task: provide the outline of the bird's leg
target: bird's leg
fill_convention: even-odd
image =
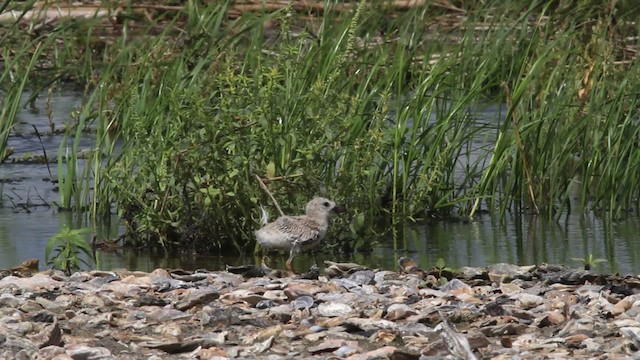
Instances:
[[[268,264],[269,259],[268,255],[264,254],[261,260],[261,264],[260,266],[261,270],[265,273],[268,273],[272,271]]]
[[[293,269],[292,261],[295,256],[299,253],[299,248],[300,247],[295,244],[291,248],[289,257],[286,263],[287,269],[292,277],[295,273]]]
[[[292,258],[290,257],[286,262],[287,269],[292,277],[295,273],[292,264]]]
[[[312,254],[312,258],[315,266],[316,265],[318,264],[317,257],[316,258],[317,251],[313,251]]]

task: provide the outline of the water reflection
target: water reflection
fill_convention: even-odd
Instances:
[[[501,224],[485,216],[471,223],[445,223],[418,225],[408,228],[406,239],[406,253],[416,254],[422,264],[435,264],[438,258],[443,258],[448,266],[458,267],[467,265],[480,266],[498,262],[505,262],[524,265],[547,263],[564,264],[578,267],[582,265],[578,259],[585,259],[589,257],[606,259],[595,268],[607,272],[635,273],[640,272],[640,265],[637,261],[640,249],[640,242],[635,233],[640,225],[637,218],[611,223],[592,215],[572,214],[557,222],[550,222],[535,216],[511,216]]]
[[[606,272],[640,273],[638,230],[637,218],[611,224],[593,216],[572,215],[562,222],[548,222],[536,217],[511,217],[502,225],[487,216],[470,223],[463,222],[407,225],[399,235],[403,237],[394,246],[393,239],[376,246],[371,254],[337,255],[320,251],[314,255],[305,254],[295,259],[295,269],[306,269],[314,263],[322,265],[324,260],[339,261],[351,261],[378,268],[395,269],[397,260],[400,256],[412,256],[425,268],[433,267],[441,257],[449,267],[480,266],[498,262],[505,262],[525,265],[547,263],[565,264],[578,267],[582,264],[571,258],[586,258],[591,255],[608,261],[596,264],[595,270]],[[64,225],[79,227],[86,226],[86,219],[57,211],[40,209],[27,214],[10,212],[7,207],[0,209],[0,269],[18,265],[23,260],[29,258],[39,258],[43,267],[45,242]],[[249,256],[208,256],[183,254],[179,256],[157,252],[127,250],[97,251],[97,267],[106,270],[126,268],[133,270],[149,271],[159,267],[169,268],[222,270],[227,265],[258,263],[259,259]],[[111,223],[98,227],[98,237],[115,237],[122,231],[115,216]],[[274,255],[270,258],[270,266],[277,268],[284,268],[285,255]]]
[[[296,269],[306,269],[314,263],[321,265],[324,260],[339,261],[351,261],[378,268],[395,269],[398,257],[411,255],[423,268],[433,267],[440,258],[444,259],[446,265],[451,267],[482,266],[498,262],[505,262],[524,265],[551,263],[580,267],[581,263],[571,258],[587,258],[590,254],[595,258],[604,258],[606,262],[598,263],[594,270],[606,272],[639,273],[640,269],[637,259],[639,255],[639,243],[636,233],[639,225],[637,219],[616,223],[608,223],[594,216],[571,215],[561,222],[549,222],[533,216],[508,218],[503,225],[486,216],[470,223],[446,223],[407,225],[401,233],[402,239],[394,245],[392,239],[375,247],[372,253],[367,255],[359,254],[348,256],[320,252],[313,255],[305,254],[294,260]],[[179,258],[158,254],[122,252],[118,253],[101,253],[103,269],[108,269],[120,267],[147,271],[159,267],[191,269],[203,268],[221,270],[226,264],[237,265],[260,262],[258,258],[230,256],[184,256]],[[271,266],[283,269],[286,256],[271,256]]]

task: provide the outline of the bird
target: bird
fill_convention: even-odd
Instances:
[[[344,212],[345,208],[328,199],[321,197],[314,197],[306,206],[304,215],[293,216],[283,215],[277,218],[275,221],[268,223],[266,217],[266,213],[263,208],[263,222],[264,226],[254,232],[256,239],[261,246],[266,249],[277,249],[289,251],[289,257],[286,263],[287,268],[291,274],[295,274],[292,264],[293,258],[302,252],[318,245],[325,236],[329,226],[329,220],[331,215]]]

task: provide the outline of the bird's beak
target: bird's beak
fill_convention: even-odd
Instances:
[[[342,213],[346,211],[346,208],[340,205],[335,205],[331,211],[332,212],[338,214],[338,213]]]

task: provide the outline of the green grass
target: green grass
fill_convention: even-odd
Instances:
[[[618,4],[615,22],[605,3],[591,1],[572,8],[555,2],[488,2],[466,2],[466,14],[428,6],[397,13],[364,5],[352,12],[324,11],[315,23],[289,15],[291,8],[271,13],[246,14],[232,21],[226,16],[232,4],[199,5],[189,1],[182,12],[162,14],[142,28],[129,26],[128,16],[144,23],[135,12],[121,17],[121,35],[106,41],[96,35],[103,30],[101,19],[61,23],[38,42],[4,32],[17,46],[0,80],[9,91],[2,104],[8,115],[0,128],[0,151],[4,145],[25,84],[74,79],[87,84],[84,104],[59,151],[60,209],[90,212],[95,220],[115,209],[127,225],[131,245],[200,251],[246,251],[253,248],[253,229],[259,225],[258,204],[274,206],[255,181],[255,174],[265,178],[271,191],[287,212],[297,213],[309,198],[319,193],[346,205],[350,211],[334,228],[335,250],[348,250],[385,238],[374,225],[387,223],[390,230],[401,221],[453,216],[472,217],[484,209],[501,218],[512,211],[538,214],[553,219],[569,211],[595,211],[616,220],[638,210],[639,161],[636,99],[640,68],[623,49],[636,45],[625,40],[637,35],[637,29],[627,21],[638,10],[625,1]],[[77,165],[78,144],[89,128],[97,139],[83,169]],[[484,105],[507,104],[507,114],[480,121]],[[35,72],[43,58],[53,59],[54,67]],[[15,83],[12,76],[18,64],[28,64]],[[264,23],[279,24],[278,34]]]

